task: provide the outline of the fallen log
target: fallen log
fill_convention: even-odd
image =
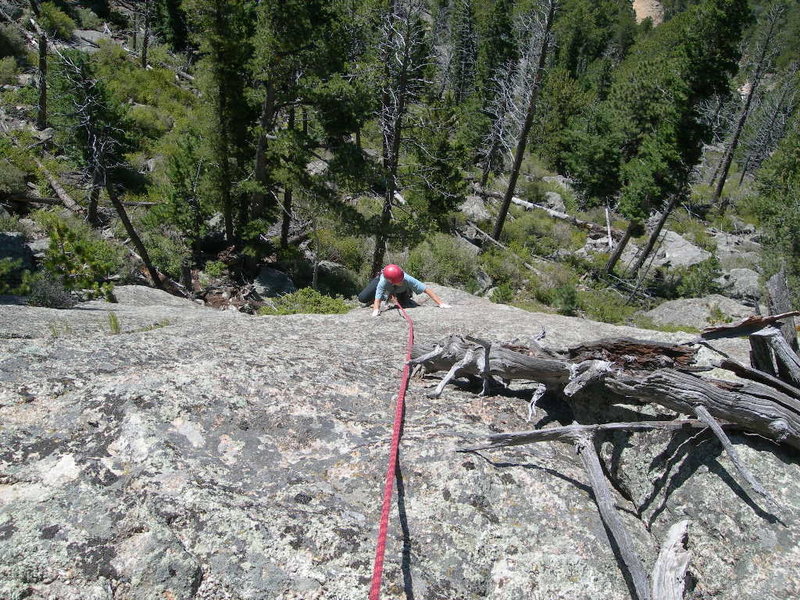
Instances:
[[[432,346],[416,345],[412,352],[413,362],[428,371],[447,370],[448,374],[437,387],[437,394],[441,393],[449,380],[460,374],[483,378],[522,379],[539,383],[532,405],[543,387],[575,402],[593,402],[598,398],[607,403],[651,403],[676,413],[676,419],[620,423],[573,424],[568,426],[489,435],[487,445],[463,450],[471,452],[532,443],[558,441],[572,444],[584,467],[602,519],[617,549],[621,568],[627,573],[634,597],[638,599],[675,600],[682,597],[686,570],[690,556],[684,547],[688,522],[678,523],[671,528],[649,580],[639,556],[616,510],[613,492],[598,456],[595,441],[597,435],[603,432],[706,429],[714,434],[731,460],[743,488],[760,496],[774,508],[781,508],[743,462],[725,430],[748,431],[800,450],[800,400],[794,387],[776,378],[730,361],[726,367],[748,376],[749,380],[731,381],[704,379],[693,372],[696,348],[623,338],[585,344],[542,358],[542,348],[489,342],[474,338],[451,335]],[[591,395],[578,393],[590,382],[599,382],[607,393]],[[768,339],[778,338],[788,347],[776,327]],[[750,319],[745,327],[752,327],[755,323]]]
[[[527,210],[540,210],[546,212],[550,217],[567,222],[569,224],[597,235],[608,236],[609,232],[615,241],[622,238],[625,233],[617,229],[583,220],[565,213],[558,211],[537,203],[530,202],[515,196],[511,200],[512,203]],[[474,188],[478,194],[491,198],[502,199],[503,195],[496,192],[492,192],[481,189],[479,185],[473,184]]]

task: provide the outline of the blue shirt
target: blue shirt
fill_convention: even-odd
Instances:
[[[381,274],[376,290],[375,299],[387,300],[389,296],[399,294],[409,290],[409,288],[416,294],[422,294],[426,289],[426,285],[405,272],[403,281],[398,284],[393,284]]]

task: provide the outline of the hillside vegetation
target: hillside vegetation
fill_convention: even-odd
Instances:
[[[173,0],[54,2],[1,0],[0,10],[0,236],[0,294],[26,295],[31,304],[66,306],[90,297],[112,297],[115,283],[144,283],[217,306],[296,312],[289,301],[275,307],[268,297],[293,288],[315,287],[321,294],[351,298],[385,262],[397,262],[416,276],[526,308],[648,326],[640,312],[664,300],[721,293],[733,270],[750,269],[762,280],[783,269],[795,291],[800,277],[800,133],[797,113],[799,8],[797,1],[695,0],[662,2],[663,22],[636,18],[630,0],[282,0]],[[698,250],[683,263],[663,251],[678,235]],[[275,289],[257,282],[277,270],[292,279],[290,288]],[[755,252],[720,251],[743,240],[754,243]],[[738,295],[753,305],[758,291]]]

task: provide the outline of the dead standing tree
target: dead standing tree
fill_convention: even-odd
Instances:
[[[412,363],[427,371],[448,371],[431,396],[439,396],[454,377],[464,376],[482,382],[484,394],[501,385],[498,380],[524,379],[539,385],[531,401],[531,409],[546,391],[574,406],[599,402],[655,404],[676,414],[675,420],[626,423],[579,424],[488,436],[488,444],[466,452],[549,441],[571,443],[584,466],[602,519],[619,552],[620,562],[637,600],[662,600],[682,597],[683,581],[689,557],[681,542],[686,536],[686,521],[673,526],[649,577],[615,508],[612,491],[597,454],[597,437],[609,431],[684,430],[711,430],[728,454],[745,489],[755,493],[776,514],[782,509],[742,462],[724,430],[735,429],[753,433],[800,450],[800,361],[776,324],[800,313],[795,312],[767,317],[752,317],[736,324],[707,330],[695,341],[702,344],[712,339],[749,334],[753,351],[753,368],[728,359],[717,365],[742,377],[741,381],[718,380],[701,376],[694,363],[698,345],[675,345],[622,338],[598,341],[557,353],[540,347],[534,342],[523,346],[452,335],[431,346],[415,345]],[[770,364],[772,372],[760,371],[758,365]]]
[[[111,179],[113,171],[120,166],[120,156],[125,133],[116,125],[117,116],[102,88],[102,83],[93,77],[84,56],[78,53],[59,53],[60,67],[64,82],[71,92],[66,99],[70,119],[75,122],[75,135],[91,178],[91,188],[87,218],[92,225],[98,221],[97,208],[101,190],[105,189],[113,206],[155,286],[162,287],[161,279],[149,256],[148,252],[132,223]]]
[[[530,133],[538,106],[539,93],[547,62],[548,51],[552,43],[552,28],[558,3],[558,0],[542,0],[540,7],[541,14],[532,15],[527,18],[523,28],[527,38],[520,71],[524,75],[521,79],[525,89],[525,111],[516,144],[511,170],[509,174],[509,181],[493,232],[493,239],[499,239],[515,191]]]
[[[380,271],[385,253],[396,193],[399,189],[398,178],[401,148],[406,117],[409,107],[427,83],[424,78],[426,67],[433,60],[426,35],[425,14],[425,3],[420,0],[392,0],[384,17],[379,51],[382,60],[383,77],[379,120],[382,134],[382,162],[385,180],[385,189],[382,209],[377,226],[375,246],[370,273],[375,274]]]

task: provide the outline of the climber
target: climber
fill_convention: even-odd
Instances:
[[[373,310],[372,315],[377,317],[380,313],[381,301],[385,300],[404,307],[414,305],[411,296],[412,292],[417,294],[426,293],[440,308],[447,309],[451,306],[445,303],[429,288],[423,283],[406,273],[398,265],[390,264],[383,268],[380,275],[375,277],[358,296],[359,301],[364,304],[372,302]]]

